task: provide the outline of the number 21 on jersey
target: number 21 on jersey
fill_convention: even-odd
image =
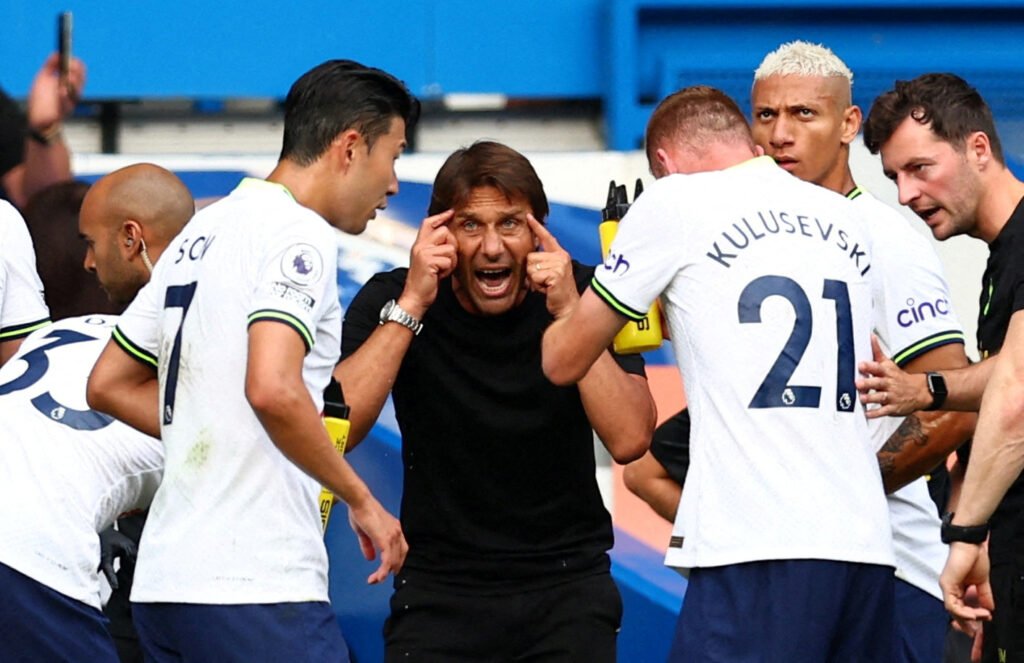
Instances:
[[[770,297],[777,296],[786,299],[794,310],[795,318],[790,335],[780,354],[756,391],[749,405],[753,409],[794,407],[803,408],[819,408],[822,388],[818,386],[789,384],[810,342],[814,323],[811,302],[805,290],[794,280],[784,276],[768,275],[753,280],[743,289],[738,302],[738,315],[740,323],[762,323],[761,308],[764,301]],[[853,412],[855,405],[855,358],[851,304],[847,282],[825,279],[820,297],[833,301],[835,306],[835,324],[838,349],[835,371],[836,389],[835,409],[840,412]]]

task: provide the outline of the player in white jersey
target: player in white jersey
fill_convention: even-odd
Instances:
[[[77,214],[79,235],[87,248],[81,266],[93,273],[112,304],[122,311],[149,280],[155,263],[159,261],[170,242],[190,220],[195,211],[195,204],[188,189],[176,175],[154,164],[140,163],[121,168],[103,177],[88,188]],[[143,658],[132,621],[129,598],[134,576],[134,557],[147,513],[142,511],[118,520],[115,526],[101,532],[101,548],[105,569],[112,578],[112,591],[104,606],[104,614],[109,620],[108,628],[122,661],[138,661]],[[66,272],[72,270],[82,279],[78,266],[65,263],[60,267]],[[120,552],[121,567],[113,576],[112,560]]]
[[[49,321],[49,313],[43,298],[43,287],[36,270],[33,244],[24,221],[18,211],[6,201],[0,200],[0,365],[7,361],[14,353],[24,338],[34,330],[45,326]]]
[[[246,179],[225,199],[199,212],[171,245],[155,271],[151,287],[143,290],[118,325],[114,338],[120,347],[160,367],[162,431],[168,454],[167,479],[154,502],[143,537],[132,597],[133,602],[248,603],[327,601],[326,558],[315,502],[320,485],[278,452],[245,397],[248,326],[269,319],[291,327],[303,344],[302,377],[307,385],[326,384],[340,346],[341,315],[332,263],[334,240],[331,228],[313,211],[298,204],[284,187],[264,180]],[[230,531],[231,546],[188,545],[192,542],[215,542]],[[322,407],[322,392],[309,387],[318,412]],[[210,398],[210,394],[238,394],[238,399]]]
[[[766,56],[756,71],[751,95],[752,131],[755,141],[784,168],[798,177],[846,195],[860,211],[874,240],[875,308],[875,331],[899,365],[916,372],[967,366],[962,329],[953,311],[949,290],[938,258],[924,237],[914,231],[901,215],[855,184],[849,164],[849,149],[861,126],[861,110],[851,102],[852,72],[835,54],[826,47],[798,41],[783,45]],[[947,548],[940,540],[938,514],[922,474],[941,466],[948,454],[971,435],[974,416],[951,413],[924,413],[904,419],[870,420],[869,426],[879,457],[888,498],[897,564],[896,603],[896,661],[940,661],[949,621],[942,606],[938,580]]]
[[[653,175],[659,178],[631,208],[605,261],[576,307],[549,326],[544,338],[544,371],[558,385],[578,380],[627,319],[637,319],[661,295],[687,392],[692,421],[691,465],[678,519],[686,536],[682,548],[670,553],[670,563],[692,569],[673,649],[673,660],[888,660],[890,654],[893,587],[891,538],[882,486],[863,411],[852,391],[857,358],[870,353],[873,244],[857,213],[841,196],[787,175],[769,158],[759,158],[746,122],[735,103],[716,89],[697,87],[676,92],[660,104],[648,125],[647,148]]]
[[[147,506],[160,480],[163,463],[161,442],[86,407],[85,388],[90,369],[110,336],[116,317],[95,315],[64,319],[31,334],[11,361],[0,370],[0,419],[5,427],[0,452],[0,583],[4,588],[4,599],[0,604],[0,659],[17,660],[117,661],[117,655],[100,609],[98,566],[100,547],[97,532],[109,526],[120,513]]]
[[[385,511],[331,443],[321,422],[322,393],[338,360],[341,318],[336,282],[336,241],[331,225],[356,234],[398,188],[393,164],[405,146],[406,127],[417,117],[418,105],[402,84],[386,73],[348,61],[329,61],[304,74],[291,88],[285,104],[285,133],[281,159],[266,181],[247,179],[228,197],[200,211],[172,243],[149,283],[124,314],[89,383],[90,403],[143,430],[161,433],[167,456],[165,478],[155,498],[141,543],[132,598],[134,617],[146,655],[155,660],[347,660],[347,650],[328,602],[326,557],[316,499],[322,483],[349,505],[350,519],[368,559],[379,549],[382,564],[368,579],[377,583],[401,566],[407,548],[397,520]]]
[[[864,220],[870,228],[876,226],[874,270],[878,270],[882,299],[876,298],[876,333],[887,347],[896,347],[903,366],[947,343],[961,343],[962,335],[949,299],[948,291],[937,256],[923,237],[911,229],[905,219],[883,203],[858,187],[848,196],[865,211]],[[949,621],[944,608],[938,580],[948,550],[939,537],[940,522],[925,479],[921,476],[887,495],[896,561],[896,661],[941,661]],[[668,520],[674,517],[688,463],[689,419],[685,410],[654,435],[649,456],[626,468],[626,484]],[[903,463],[900,452],[908,443],[915,448],[957,443],[970,431],[970,417],[965,427],[955,422],[943,422],[942,428],[924,425],[914,418],[901,426],[902,416],[869,420],[868,426],[887,477],[897,481],[918,463]],[[681,543],[681,533],[671,541],[677,548]]]
[[[903,217],[868,193],[856,188],[851,196],[856,206],[865,208],[865,219],[874,236],[880,288],[876,292],[876,334],[883,347],[890,349],[900,365],[917,370],[966,365],[967,361],[937,350],[950,343],[962,356],[963,336],[937,256],[921,235],[914,231]],[[924,477],[918,477],[887,494],[897,567],[895,618],[896,646],[894,661],[911,663],[942,660],[949,623],[939,587],[939,578],[947,553],[947,546],[941,542],[938,512]],[[935,463],[965,441],[973,430],[974,418],[945,413],[940,417],[890,417],[868,420],[883,474],[894,478],[904,447],[919,453],[922,447],[929,447],[923,466]],[[922,467],[922,455],[906,466]]]

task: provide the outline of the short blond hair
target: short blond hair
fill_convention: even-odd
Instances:
[[[814,44],[804,41],[793,41],[782,45],[765,56],[754,74],[754,81],[761,80],[775,75],[784,76],[788,75],[844,78],[852,88],[853,82],[853,73],[849,68],[833,51],[821,44]]]

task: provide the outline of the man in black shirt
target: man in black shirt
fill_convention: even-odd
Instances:
[[[991,383],[977,426],[967,472],[956,513],[944,520],[943,539],[951,543],[949,559],[941,579],[947,607],[969,631],[977,631],[979,619],[993,618],[984,628],[984,662],[1010,663],[1024,661],[1024,479],[1019,477],[1024,460],[1019,424],[1024,397],[1020,396],[1024,343],[1024,318],[1016,313],[1024,307],[1024,184],[1006,167],[990,111],[980,95],[962,79],[950,74],[925,74],[911,81],[902,81],[875,101],[865,123],[864,142],[873,153],[881,152],[885,173],[898,184],[900,199],[928,224],[937,240],[964,233],[983,240],[991,247],[980,302],[978,344],[985,361],[968,368],[925,375],[909,375],[898,371],[890,361],[875,361],[861,367],[874,377],[860,381],[863,401],[882,404],[870,416],[906,413],[921,409],[977,410],[981,405],[981,396],[991,376]],[[977,584],[981,608],[964,605],[964,589]],[[990,528],[988,555],[991,560],[991,593],[988,582],[989,559],[981,546]]]
[[[573,261],[541,223],[549,209],[540,179],[524,156],[498,143],[480,142],[452,154],[436,176],[429,211],[411,251],[411,267],[375,275],[356,296],[344,319],[341,363],[336,371],[352,410],[350,445],[366,435],[391,390],[403,442],[404,482],[401,522],[411,550],[397,579],[385,633],[388,661],[522,660],[612,662],[621,615],[621,601],[608,569],[613,530],[596,485],[592,429],[617,461],[628,462],[643,454],[654,427],[655,411],[640,356],[619,357],[607,352],[578,387],[560,388],[546,380],[541,369],[541,338],[554,313],[573,304],[594,271]]]

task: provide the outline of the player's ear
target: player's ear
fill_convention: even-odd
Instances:
[[[143,239],[141,224],[133,219],[126,219],[123,223],[121,229],[121,250],[128,258],[138,253],[141,248]]]
[[[967,156],[977,163],[980,170],[984,169],[992,159],[992,154],[991,145],[988,135],[981,131],[976,131],[969,135],[965,140],[965,145]]]
[[[663,148],[658,148],[655,153],[657,169],[655,173],[655,164],[652,164],[652,174],[657,178],[665,176],[677,172],[672,156]]]
[[[351,163],[358,158],[358,149],[364,141],[362,134],[354,129],[347,129],[338,134],[332,142],[331,147],[329,148],[341,169],[346,170],[350,167]]]
[[[841,138],[841,142],[845,145],[850,144],[856,137],[860,130],[862,122],[862,111],[857,105],[851,105],[844,110],[843,115],[843,129]]]

